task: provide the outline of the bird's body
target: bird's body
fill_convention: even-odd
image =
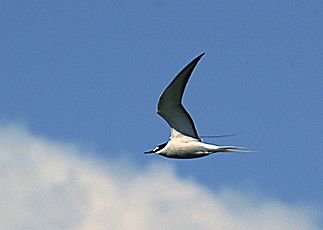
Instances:
[[[169,141],[163,144],[163,148],[159,149],[154,153],[161,155],[165,157],[172,158],[186,159],[191,158],[198,158],[202,157],[218,152],[232,152],[237,150],[241,147],[227,146],[219,146],[202,142],[203,141],[187,136],[183,135],[172,128],[172,135]]]
[[[197,139],[187,136],[183,135],[176,131],[177,130],[172,129],[172,134],[171,138],[167,143],[164,148],[156,152],[156,153],[169,158],[196,158],[208,155],[209,150],[207,148],[207,144],[203,143]],[[209,148],[211,147],[210,145]]]
[[[230,146],[219,146],[202,142],[202,139],[199,137],[193,121],[188,112],[186,111],[181,102],[186,85],[194,69],[198,62],[204,54],[204,53],[197,57],[180,72],[160,96],[157,109],[157,113],[166,120],[171,129],[171,136],[169,141],[162,144],[150,151],[144,153],[155,153],[170,158],[186,159],[203,157],[218,152],[235,152],[242,151],[242,147]]]

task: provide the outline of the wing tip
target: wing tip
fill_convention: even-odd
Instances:
[[[205,54],[205,52],[202,52],[198,57],[197,55],[196,60],[200,60]]]
[[[195,66],[205,54],[205,52],[202,53],[196,57],[193,61],[190,61],[192,62],[188,64],[187,67],[191,65],[193,65],[195,68]]]

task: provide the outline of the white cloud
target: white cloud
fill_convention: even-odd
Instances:
[[[140,170],[121,162],[100,162],[88,157],[74,146],[55,142],[34,136],[29,132],[22,128],[10,126],[1,126],[0,134],[0,229],[213,229],[243,229],[294,229],[319,229],[319,217],[310,209],[305,207],[288,205],[280,202],[269,200],[255,200],[232,190],[224,190],[215,194],[198,184],[186,179],[179,178],[172,167],[168,165],[152,165]]]

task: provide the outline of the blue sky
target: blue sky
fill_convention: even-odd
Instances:
[[[180,179],[190,178],[213,193],[226,186],[249,195],[257,194],[289,204],[314,205],[322,215],[323,199],[323,144],[322,140],[323,128],[323,77],[322,52],[323,44],[322,15],[323,5],[321,1],[146,1],[83,1],[79,2],[63,1],[1,1],[0,35],[0,120],[2,124],[23,124],[33,134],[66,143],[72,143],[92,152],[91,157],[104,162],[119,159],[125,159],[138,167],[145,167],[157,163],[171,165]],[[241,153],[215,156],[194,160],[171,160],[156,156],[146,156],[143,152],[168,139],[169,127],[155,112],[159,95],[176,74],[195,57],[202,52],[207,52],[195,70],[187,88],[184,103],[192,116],[201,135],[213,135],[235,133],[240,135],[228,138],[209,140],[219,144],[246,146],[259,152],[247,154]]]

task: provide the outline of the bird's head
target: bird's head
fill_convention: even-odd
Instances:
[[[156,153],[161,150],[166,146],[168,142],[166,142],[164,143],[159,145],[154,148],[153,150],[143,152],[146,154],[149,154]]]

